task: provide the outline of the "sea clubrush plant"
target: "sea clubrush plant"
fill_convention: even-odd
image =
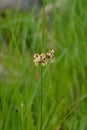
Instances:
[[[53,58],[54,54],[54,50],[49,50],[48,52],[39,54],[34,54],[34,62],[36,66],[40,65],[41,69],[41,82],[40,95],[40,100],[41,110],[40,108],[41,112],[40,110],[41,117],[40,122],[41,120],[40,125],[40,130],[42,130],[42,126],[43,114],[42,115],[43,111],[42,113],[43,109],[43,75],[42,77],[43,71],[43,67],[45,67],[49,61]]]
[[[40,65],[41,71],[41,76],[40,74],[41,78],[40,93],[40,128],[39,126],[40,130],[41,130],[44,128],[42,127],[43,123],[43,67],[45,67],[50,60],[51,60],[54,55],[54,50],[49,50],[48,52],[39,54],[37,53],[38,54],[34,54],[34,62],[36,66]],[[41,52],[44,48],[45,38],[45,0],[43,0],[42,16],[42,39],[41,48]]]

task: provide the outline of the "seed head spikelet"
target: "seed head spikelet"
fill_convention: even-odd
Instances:
[[[34,57],[34,62],[36,66],[39,64],[43,65],[41,66],[46,66],[49,60],[53,57],[54,53],[54,50],[49,50],[48,52],[39,54],[35,54]]]

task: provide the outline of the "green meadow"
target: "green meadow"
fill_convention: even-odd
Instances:
[[[42,15],[37,15],[41,12],[40,10],[33,12],[21,12],[17,10],[6,10],[3,14],[3,11],[0,11],[0,130],[87,130],[87,0],[70,0],[66,4],[62,4],[58,9],[54,8],[49,14],[44,13],[44,6]],[[42,68],[41,65],[35,66],[34,61],[34,54],[39,53],[45,53],[52,49],[55,51],[53,58],[49,61],[47,65]],[[42,120],[41,117],[41,105],[42,107]],[[42,125],[42,128],[39,126]]]

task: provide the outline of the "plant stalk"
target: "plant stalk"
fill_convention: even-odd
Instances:
[[[41,114],[40,112],[41,116],[41,121],[40,126],[40,130],[42,130],[42,126],[43,114],[42,115],[43,111],[43,69],[41,65],[41,90],[40,88],[41,92],[41,96],[40,94],[41,98],[40,96],[41,102],[40,100],[41,106]]]

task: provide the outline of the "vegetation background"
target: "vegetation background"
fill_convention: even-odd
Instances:
[[[63,5],[58,9],[54,9],[49,15],[45,14],[45,19],[42,23],[43,16],[38,17],[38,12],[20,12],[16,10],[15,11],[7,10],[4,14],[0,15],[0,130],[40,130],[40,86],[41,80],[40,67],[35,67],[33,60],[33,55],[36,53],[40,53],[42,49],[44,53],[45,52],[51,49],[55,49],[55,54],[52,62],[47,65],[47,66],[43,68],[43,126],[42,124],[43,130],[87,130],[87,0],[69,0],[65,6]],[[44,28],[44,39],[43,39],[42,34]],[[48,2],[54,2],[53,0],[49,0]],[[44,44],[42,45],[43,41],[44,40]]]

